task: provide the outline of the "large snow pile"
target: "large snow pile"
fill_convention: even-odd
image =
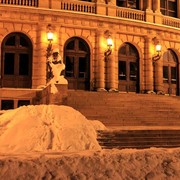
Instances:
[[[100,123],[94,123],[95,125],[88,120],[79,112],[72,108],[67,106],[47,105],[39,105],[35,106],[31,105],[29,106],[25,106],[12,110],[6,112],[0,116],[0,152],[17,152],[44,151],[58,151],[63,150],[70,151],[89,150],[100,150],[101,148],[98,143],[96,139],[96,126],[104,128],[104,126]]]
[[[8,155],[0,154],[0,179],[3,180],[13,180],[17,179],[22,180],[32,179],[33,180],[47,179],[62,180],[180,180],[180,148],[174,149],[165,149],[151,148],[144,150],[127,149],[121,150],[116,150],[86,151],[82,151],[74,153],[64,153],[60,152],[46,153],[15,154]]]

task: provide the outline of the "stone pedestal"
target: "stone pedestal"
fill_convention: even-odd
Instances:
[[[64,105],[66,104],[68,93],[67,95],[68,88],[68,84],[55,84],[56,88],[57,88],[58,92],[53,94],[54,93],[50,93],[49,98],[49,104]]]

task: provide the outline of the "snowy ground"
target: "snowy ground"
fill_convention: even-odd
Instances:
[[[118,150],[116,149],[103,151],[96,140],[96,129],[105,129],[106,127],[98,121],[89,121],[80,113],[70,107],[50,105],[41,105],[39,106],[26,106],[13,110],[9,110],[0,116],[0,180],[22,179],[26,180],[30,179],[34,180],[45,179],[78,180],[156,180],[180,180],[180,148],[169,149],[153,148],[143,150],[129,149]]]
[[[45,179],[78,180],[180,180],[180,149],[151,149],[143,150],[132,150],[128,149],[120,150],[115,150],[83,151],[68,153],[62,152],[40,153],[15,154],[13,155],[1,154],[0,159],[0,180],[22,179],[26,180],[30,179],[35,180]]]

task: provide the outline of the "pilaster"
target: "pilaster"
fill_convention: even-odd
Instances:
[[[60,1],[58,0],[53,0],[53,3],[52,0],[48,0],[51,1],[50,5],[52,9],[58,9],[59,11],[60,7]]]
[[[163,91],[163,67],[162,69],[163,63],[161,58],[159,61],[158,59],[158,61],[154,63],[154,88],[155,92],[160,93],[164,92]]]
[[[107,15],[107,4],[106,6],[105,1],[99,0],[97,0],[96,5],[96,13],[100,15]]]
[[[32,80],[32,88],[37,88],[38,86],[42,86],[46,85],[46,53],[47,43],[45,43],[46,38],[46,34],[47,30],[46,25],[41,25],[43,24],[39,25],[38,24],[37,31],[37,36],[36,43],[35,41],[33,45],[34,47],[34,55],[33,62],[32,67],[33,65]]]
[[[144,54],[145,59],[144,59],[145,61],[145,78],[144,76],[145,80],[145,92],[152,92],[153,90],[153,66],[151,52],[150,53],[151,38],[146,36],[145,39],[145,47],[144,45],[145,49],[144,48],[145,56]]]
[[[95,67],[97,68],[96,73],[96,87],[97,91],[106,91],[105,88],[105,65],[104,52],[102,47],[101,46],[101,45],[104,40],[104,32],[99,30],[96,33],[96,43],[97,41],[96,46],[97,46],[96,51],[97,66]]]
[[[107,85],[106,86],[109,91],[116,91],[115,84],[115,60],[113,50],[112,53],[107,59],[106,64],[107,73],[106,71],[107,75],[107,79],[106,77],[107,83],[106,81]]]

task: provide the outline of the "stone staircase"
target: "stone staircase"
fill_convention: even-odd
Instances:
[[[160,126],[180,126],[180,97],[149,94],[118,93],[98,92],[78,91],[68,91],[67,105],[72,107],[79,111],[89,119],[92,120],[99,120],[108,127],[116,127],[137,126]]]
[[[153,147],[160,148],[158,147],[165,148],[173,148],[180,147],[180,130],[106,130],[102,130],[97,132],[98,136],[97,135],[97,139],[99,143],[103,149],[110,149],[117,148],[115,149],[132,148],[141,149]]]
[[[130,148],[134,148],[141,149],[153,147],[170,148],[180,147],[180,97],[149,94],[118,93],[99,92],[77,91],[68,91],[67,105],[72,107],[79,111],[89,119],[92,120],[99,120],[109,129],[105,130],[101,130],[97,131],[97,139],[102,148],[107,149],[118,148],[116,149]]]

